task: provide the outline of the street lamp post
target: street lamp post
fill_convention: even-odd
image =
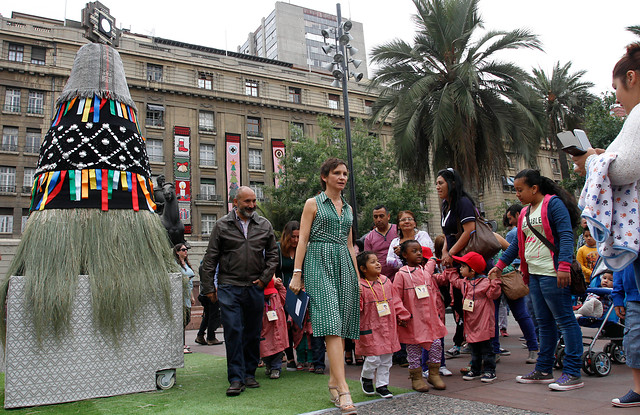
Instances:
[[[340,3],[336,4],[338,24],[336,28],[331,28],[329,31],[323,29],[322,34],[326,41],[333,34],[334,45],[327,45],[322,49],[327,55],[335,48],[335,52],[333,62],[324,67],[331,71],[335,79],[331,85],[336,86],[341,84],[342,88],[346,143],[347,147],[347,161],[350,174],[350,198],[353,215],[354,241],[358,236],[357,209],[357,203],[355,189],[355,177],[353,165],[351,134],[350,118],[348,100],[348,89],[347,84],[349,77],[353,77],[358,83],[362,78],[362,73],[357,73],[349,72],[349,63],[353,64],[356,69],[363,61],[347,57],[347,49],[351,57],[357,53],[357,49],[349,44],[352,36],[348,33],[352,26],[351,21],[342,22],[341,9]]]

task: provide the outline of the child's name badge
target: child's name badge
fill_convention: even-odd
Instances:
[[[415,291],[418,299],[426,298],[430,296],[429,295],[428,289],[426,285],[420,285],[415,287]]]
[[[390,315],[391,313],[389,305],[387,301],[376,302],[377,309],[379,316],[383,316]]]
[[[463,304],[463,310],[466,311],[473,312],[474,305],[474,301],[470,299],[464,299]]]
[[[277,314],[275,310],[269,310],[271,311],[267,311],[267,317],[268,321],[273,321],[278,320],[278,318]]]

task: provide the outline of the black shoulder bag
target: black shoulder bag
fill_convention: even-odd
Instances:
[[[586,288],[585,279],[583,274],[581,265],[574,259],[573,260],[570,267],[570,288],[573,295],[582,295],[586,293]],[[536,230],[530,223],[529,217],[530,209],[529,205],[525,216],[526,222],[528,227],[535,236],[551,251],[558,257],[559,250],[545,237]]]

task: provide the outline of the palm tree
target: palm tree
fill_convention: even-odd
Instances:
[[[549,142],[557,144],[557,133],[563,130],[578,128],[583,123],[587,106],[594,102],[596,97],[589,92],[589,88],[593,87],[593,83],[581,80],[587,71],[569,72],[572,64],[570,61],[563,65],[557,62],[554,67],[550,77],[541,69],[533,69],[533,85],[539,95],[545,110],[547,122],[546,132]],[[563,178],[569,178],[569,172],[565,152],[559,151],[560,166]]]
[[[638,36],[640,36],[640,25],[636,25],[627,27],[626,26],[626,30]]]
[[[384,120],[393,112],[394,141],[399,167],[416,180],[424,180],[431,172],[444,167],[455,167],[473,185],[484,185],[486,179],[501,176],[506,166],[506,151],[513,151],[530,159],[536,154],[543,131],[542,126],[543,112],[528,82],[527,72],[512,63],[495,59],[496,53],[521,48],[542,50],[538,38],[527,30],[501,31],[488,31],[480,35],[476,32],[483,27],[478,11],[478,0],[413,0],[417,10],[414,20],[418,28],[412,45],[398,38],[373,49],[371,61],[380,65],[372,81],[372,86],[380,89],[379,97],[373,107],[372,122]]]

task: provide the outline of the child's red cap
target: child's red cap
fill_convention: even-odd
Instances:
[[[424,246],[422,248],[422,257],[428,259],[432,258],[433,256],[432,250],[428,247]]]
[[[275,294],[278,292],[276,288],[275,289],[274,279],[272,278],[265,288],[264,290],[264,294],[265,296],[268,295]]]
[[[474,271],[479,274],[482,274],[485,270],[486,266],[486,262],[483,257],[479,254],[475,252],[469,252],[462,257],[452,256],[455,261],[463,263],[467,265]]]

